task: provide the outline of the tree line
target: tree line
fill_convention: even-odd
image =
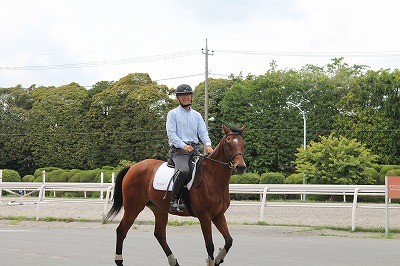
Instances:
[[[279,70],[274,61],[264,75],[231,76],[227,79],[209,79],[209,124],[211,139],[215,145],[222,136],[221,123],[240,126],[245,123],[246,159],[250,172],[261,174],[269,171],[291,173],[295,170],[296,153],[303,144],[303,119],[298,109],[287,105],[288,101],[298,104],[306,112],[307,130],[307,143],[318,141],[323,137],[334,136],[355,139],[367,147],[374,155],[375,162],[379,164],[400,164],[400,71],[387,69],[371,70],[366,66],[346,64],[342,58],[336,58],[324,66],[307,65],[300,69],[289,69]],[[154,82],[147,73],[131,73],[117,81],[99,81],[88,90],[76,83],[56,87],[31,86],[26,89],[19,85],[11,88],[0,88],[0,168],[17,170],[22,175],[31,174],[38,168],[51,166],[66,169],[93,169],[105,166],[116,166],[121,160],[138,161],[147,158],[165,159],[168,149],[165,122],[167,112],[178,105],[173,96],[173,88]],[[204,82],[196,85],[193,108],[204,114]]]

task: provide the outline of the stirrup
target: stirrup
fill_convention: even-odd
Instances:
[[[170,211],[173,212],[183,212],[186,207],[184,204],[179,204],[179,203],[178,199],[177,201],[172,201],[170,204]]]

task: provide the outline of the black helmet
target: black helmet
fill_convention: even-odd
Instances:
[[[183,84],[179,85],[176,89],[175,93],[176,95],[187,94],[193,94],[193,90],[192,90],[191,86],[190,86],[186,84]]]

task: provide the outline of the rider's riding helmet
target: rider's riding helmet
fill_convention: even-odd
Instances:
[[[184,84],[179,85],[176,89],[175,93],[178,97],[178,95],[187,94],[193,94],[193,91],[190,85]]]

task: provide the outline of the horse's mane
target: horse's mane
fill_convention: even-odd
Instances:
[[[231,132],[232,131],[234,133],[236,133],[240,135],[241,135],[243,131],[242,131],[240,127],[231,125],[227,125],[227,126]]]

